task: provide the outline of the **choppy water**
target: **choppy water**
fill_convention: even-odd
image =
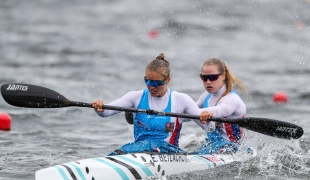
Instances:
[[[303,127],[305,132],[302,138],[293,141],[274,138],[248,131],[244,145],[256,147],[259,156],[243,164],[236,163],[212,170],[175,176],[169,179],[310,179],[310,137],[309,110],[310,90],[309,76],[310,72],[310,3],[305,0],[280,0],[196,1],[173,0],[169,1],[146,1],[104,0],[82,1],[40,0],[34,1],[0,0],[0,84],[16,82],[21,83],[34,84],[50,88],[64,95],[70,100],[88,102],[99,99],[109,102],[123,95],[130,90],[138,90],[145,87],[143,80],[144,68],[147,62],[163,51],[171,62],[173,78],[169,88],[189,94],[196,101],[204,90],[198,76],[202,62],[211,57],[218,57],[226,61],[233,72],[246,84],[252,100],[245,100],[247,107],[247,117],[263,117],[295,123]],[[103,119],[87,108],[29,109],[10,106],[0,97],[0,111],[10,114],[12,118],[12,131],[0,131],[0,180],[33,180],[35,171],[47,167],[65,162],[106,155],[112,150],[132,140],[132,127],[126,124],[123,114]],[[204,140],[203,131],[193,123],[183,125],[181,147],[188,150],[195,148]],[[281,90],[288,94],[289,100],[287,104],[275,104],[272,100],[273,93]],[[159,32],[156,38],[152,39],[147,35],[152,30]]]

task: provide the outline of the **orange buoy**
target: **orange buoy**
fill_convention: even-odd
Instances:
[[[9,131],[11,128],[11,118],[8,114],[4,113],[0,113],[0,130],[4,130]]]
[[[286,103],[288,100],[288,98],[285,92],[279,91],[280,92],[276,92],[273,97],[273,101],[276,103]]]

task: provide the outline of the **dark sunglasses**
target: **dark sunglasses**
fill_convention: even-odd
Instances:
[[[216,74],[204,75],[200,74],[201,79],[206,82],[209,78],[210,81],[214,81],[218,79],[220,75],[224,74],[222,73],[218,74]]]
[[[149,86],[156,87],[161,86],[167,83],[163,80],[152,80],[148,79],[145,77],[144,76],[144,80],[147,86]]]

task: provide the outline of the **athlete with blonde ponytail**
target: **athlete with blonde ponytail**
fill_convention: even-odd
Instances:
[[[200,76],[206,90],[200,97],[196,103],[202,109],[212,114],[213,117],[218,118],[241,118],[246,116],[246,107],[243,101],[233,89],[234,85],[237,85],[248,97],[248,93],[241,80],[240,80],[234,76],[227,66],[225,62],[217,58],[210,58],[203,63]],[[224,152],[234,152],[238,150],[238,145],[244,136],[244,132],[242,128],[236,125],[228,123],[222,123],[205,120],[193,120],[200,126],[207,131],[206,142],[193,154],[210,154]]]

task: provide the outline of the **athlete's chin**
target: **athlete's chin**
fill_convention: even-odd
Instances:
[[[150,92],[151,96],[158,96],[158,93],[156,92]]]
[[[206,90],[210,93],[214,93],[215,92],[214,88],[206,88]]]

